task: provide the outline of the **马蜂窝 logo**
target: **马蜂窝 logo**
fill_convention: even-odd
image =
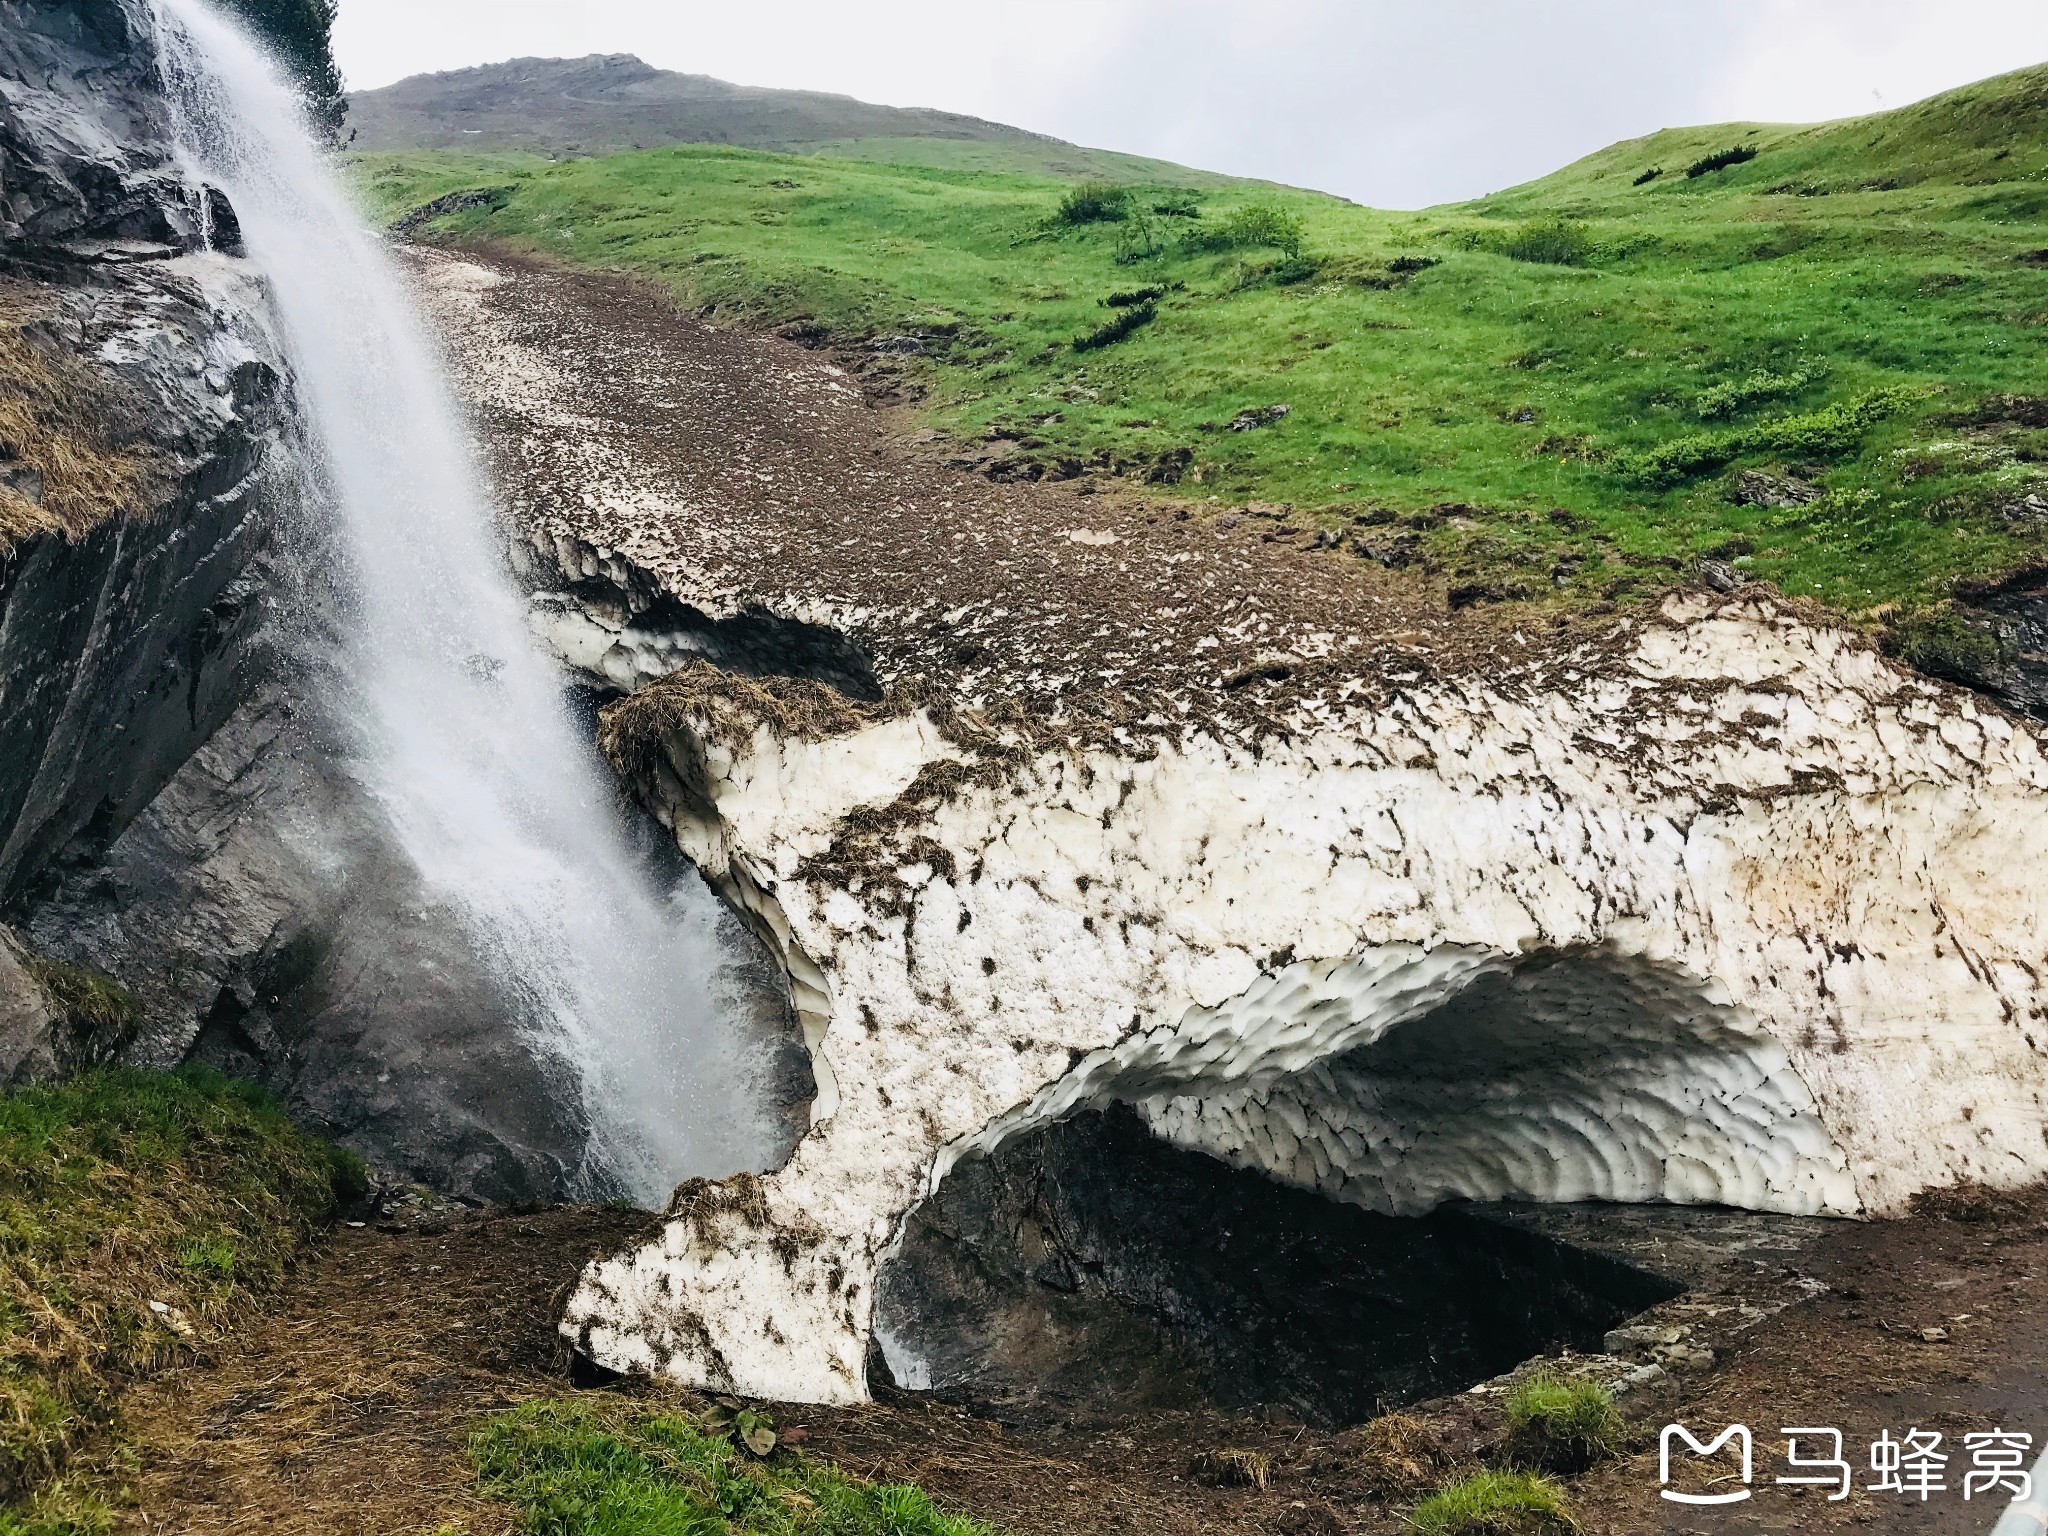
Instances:
[[[1749,1485],[1753,1475],[1753,1444],[1750,1429],[1740,1424],[1729,1426],[1710,1442],[1702,1443],[1683,1425],[1667,1424],[1660,1435],[1659,1476],[1661,1497],[1672,1502],[1693,1505],[1717,1505],[1730,1504],[1749,1499],[1753,1491]],[[1713,1456],[1732,1442],[1740,1449],[1742,1488],[1722,1493],[1687,1493],[1671,1489],[1671,1453],[1674,1440],[1682,1441],[1692,1454],[1704,1458]]]

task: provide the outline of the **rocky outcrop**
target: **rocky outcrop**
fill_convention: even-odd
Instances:
[[[240,261],[232,211],[216,190],[192,187],[174,170],[143,7],[114,0],[77,0],[67,5],[0,5],[0,898],[28,911],[55,862],[86,857],[114,839],[236,707],[263,669],[268,551],[299,500],[301,459],[286,364],[260,277]],[[15,965],[0,977],[0,1006],[9,1012],[10,1081],[76,1066],[61,1026]]]
[[[173,167],[167,110],[158,92],[146,9],[120,0],[73,0],[73,4],[0,6],[0,395],[0,761],[0,895],[18,894],[39,868],[77,836],[108,841],[211,733],[246,691],[263,608],[260,557],[300,486],[286,366],[259,277],[234,258],[233,213],[216,190],[192,187]]]
[[[65,1020],[34,974],[32,958],[10,932],[0,927],[0,1084],[15,1085],[56,1076],[64,1067]]]
[[[332,717],[338,679],[296,661],[275,670],[110,846],[54,863],[26,923],[38,947],[138,981],[145,1009],[129,1059],[159,1069],[192,1060],[270,1087],[303,1126],[358,1148],[386,1175],[479,1203],[609,1192],[605,1172],[589,1167],[589,1130],[573,1068],[546,1055],[512,1025],[521,1003],[474,950],[466,923],[414,871],[351,764],[359,745]]]
[[[0,240],[14,257],[30,252],[57,260],[128,245],[130,256],[235,245],[233,238],[209,239],[209,224],[218,223],[226,236],[233,214],[220,194],[194,189],[173,164],[169,110],[160,90],[151,13],[136,0],[0,0]]]
[[[243,254],[236,213],[219,190],[188,182],[162,95],[154,8],[140,0],[80,0],[28,5],[0,2],[0,899],[37,955],[116,978],[140,1006],[128,1059],[157,1068],[195,1060],[266,1083],[307,1126],[354,1145],[385,1173],[479,1201],[614,1193],[592,1156],[580,1082],[525,1026],[527,1002],[478,949],[472,922],[420,877],[369,783],[339,628],[343,603],[328,575],[348,568],[326,525],[326,497],[263,271]],[[0,964],[0,1068],[20,1080],[81,1063],[21,964]]]
[[[9,284],[14,301],[35,315],[12,332],[19,366],[52,373],[95,360],[97,397],[71,397],[100,440],[85,449],[140,464],[125,497],[87,525],[38,528],[20,535],[0,558],[0,889],[19,894],[54,855],[81,836],[104,845],[131,819],[232,710],[259,669],[265,610],[264,552],[297,497],[299,460],[290,425],[285,369],[255,276],[222,257],[198,255],[121,270],[83,269],[70,284]],[[15,494],[40,510],[63,492],[61,474],[37,469],[30,442]]]

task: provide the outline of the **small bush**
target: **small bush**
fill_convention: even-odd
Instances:
[[[1112,293],[1102,303],[1112,308],[1128,308],[1154,303],[1165,295],[1164,287],[1149,286],[1134,290]]]
[[[1083,352],[1106,347],[1124,339],[1157,317],[1156,303],[1145,302],[1118,310],[1109,320],[1092,332],[1074,338],[1072,342],[1073,351]]]
[[[1223,230],[1234,249],[1271,247],[1294,259],[1302,257],[1305,241],[1304,224],[1299,216],[1275,204],[1253,203],[1234,210],[1223,223]]]
[[[1164,251],[1165,245],[1154,219],[1143,213],[1137,213],[1119,224],[1116,233],[1114,260],[1119,265],[1132,265],[1159,255]]]
[[[1627,1431],[1609,1390],[1596,1382],[1568,1380],[1550,1375],[1536,1375],[1516,1386],[1506,1400],[1505,1409],[1510,1428],[1510,1447],[1516,1458],[1545,1471],[1574,1474],[1619,1452]]]
[[[1549,1479],[1522,1472],[1485,1471],[1448,1486],[1420,1502],[1409,1516],[1409,1524],[1418,1536],[1563,1536],[1578,1529],[1564,1502],[1561,1489]]]
[[[1069,189],[1060,202],[1056,216],[1060,223],[1075,226],[1093,223],[1120,222],[1131,216],[1135,199],[1131,188],[1100,182],[1086,182]]]
[[[1632,180],[1632,186],[1641,186],[1658,179],[1662,174],[1661,167],[1651,167],[1641,173]]]
[[[1685,173],[1688,178],[1695,178],[1752,160],[1758,156],[1758,150],[1752,146],[1736,146],[1706,156],[1689,165]]]
[[[1584,264],[1594,252],[1594,243],[1585,225],[1561,218],[1548,218],[1528,222],[1492,242],[1493,250],[1512,259],[1534,263],[1573,266]]]
[[[1909,386],[1888,386],[1810,413],[1774,418],[1734,432],[1689,434],[1642,452],[1618,455],[1618,464],[1631,476],[1655,484],[1667,484],[1713,470],[1751,452],[1775,452],[1798,457],[1832,457],[1856,448],[1867,431],[1879,421],[1899,414],[1924,395],[1924,390]]]
[[[1152,203],[1151,210],[1157,216],[1193,219],[1201,217],[1201,208],[1195,195],[1191,193],[1170,193]]]
[[[1305,246],[1305,228],[1300,217],[1277,203],[1255,202],[1233,209],[1225,218],[1202,230],[1191,233],[1183,242],[1189,250],[1211,252],[1266,248],[1277,249],[1290,258],[1301,259]]]
[[[1827,369],[1824,364],[1797,369],[1785,375],[1759,369],[1740,379],[1730,380],[1708,387],[1694,401],[1695,413],[1703,419],[1719,419],[1735,414],[1753,404],[1790,395],[1825,376]]]

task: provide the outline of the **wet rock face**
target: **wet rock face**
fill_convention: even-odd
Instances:
[[[0,0],[0,206],[0,244],[32,249],[92,242],[145,242],[189,250],[203,245],[203,211],[169,165],[167,112],[158,91],[147,10],[133,0]]]
[[[134,0],[0,1],[0,324],[7,353],[0,388],[32,403],[57,431],[75,428],[90,462],[66,484],[32,442],[10,443],[0,464],[0,776],[0,898],[19,895],[39,867],[81,832],[104,844],[146,803],[246,692],[267,582],[259,560],[298,491],[298,453],[286,366],[258,275],[238,261],[203,252],[206,203],[233,225],[219,193],[189,188],[173,173],[145,6]]]
[[[147,6],[140,0],[0,0],[0,399],[67,435],[68,456],[10,440],[0,448],[0,901],[34,952],[115,976],[139,997],[144,1012],[129,1058],[155,1068],[195,1060],[266,1083],[308,1126],[354,1145],[385,1172],[479,1201],[607,1193],[587,1164],[588,1129],[574,1081],[524,1037],[521,1002],[475,951],[468,926],[425,889],[356,771],[346,683],[319,659],[339,651],[313,572],[339,568],[306,501],[306,434],[260,269],[242,257],[236,213],[217,189],[188,187],[173,170]],[[0,964],[0,1070],[10,1081],[52,1076],[68,1067],[60,1029],[21,964]]]
[[[214,258],[192,258],[126,274],[85,274],[76,288],[30,290],[52,311],[22,343],[77,358],[114,356],[97,409],[113,443],[151,466],[140,500],[80,531],[41,530],[0,551],[0,894],[20,894],[44,862],[79,835],[105,843],[138,811],[233,708],[256,672],[270,582],[262,563],[276,531],[298,499],[297,448],[282,360],[264,322],[260,287]]]
[[[387,1174],[478,1202],[517,1201],[606,1192],[585,1167],[588,1132],[572,1073],[536,1054],[512,1027],[519,1003],[472,951],[462,921],[421,885],[374,804],[345,769],[352,747],[303,696],[308,679],[288,673],[265,681],[108,848],[75,850],[48,870],[26,928],[37,948],[150,983],[141,989],[146,1013],[129,1058],[159,1069],[190,1060],[264,1083],[306,1127],[352,1145]]]
[[[1985,639],[1978,647],[1953,647],[1934,665],[1937,672],[1990,695],[2009,708],[2048,721],[2048,571],[2036,569],[1979,590],[1959,594],[1959,611],[1967,627]]]
[[[0,1085],[10,1086],[47,1079],[60,1072],[64,1064],[66,1038],[65,1022],[30,970],[30,958],[8,930],[0,927]]]
[[[53,865],[28,927],[36,945],[120,975],[151,978],[132,1059],[157,1068],[192,1060],[268,1086],[303,1125],[354,1147],[386,1175],[480,1204],[615,1195],[609,1172],[593,1164],[577,1075],[516,1026],[527,1005],[477,953],[468,924],[414,871],[375,800],[362,788],[344,681],[320,666],[294,662],[270,676],[109,848]],[[790,1142],[808,1125],[809,1066],[764,983],[757,1024],[781,1068],[769,1091],[787,1113]]]
[[[1620,1262],[1452,1209],[1413,1219],[1383,1216],[1321,1198],[1154,1139],[1130,1109],[1086,1113],[962,1162],[908,1222],[900,1247],[879,1274],[875,1326],[880,1365],[895,1383],[1015,1418],[1084,1421],[1149,1409],[1278,1406],[1314,1423],[1356,1423],[1387,1407],[1461,1389],[1560,1346],[1593,1353],[1619,1321],[1678,1292],[1678,1284]]]

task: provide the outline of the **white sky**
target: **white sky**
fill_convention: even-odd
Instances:
[[[1726,120],[1809,121],[1898,105],[1973,79],[2048,59],[2048,0],[717,0],[341,0],[336,50],[351,85],[368,89],[410,74],[519,57],[634,52],[654,65],[754,85],[836,91],[876,102],[962,111],[1092,145],[1332,191],[1378,207],[1413,207],[1476,195],[1541,174],[1608,143],[1668,125]]]

